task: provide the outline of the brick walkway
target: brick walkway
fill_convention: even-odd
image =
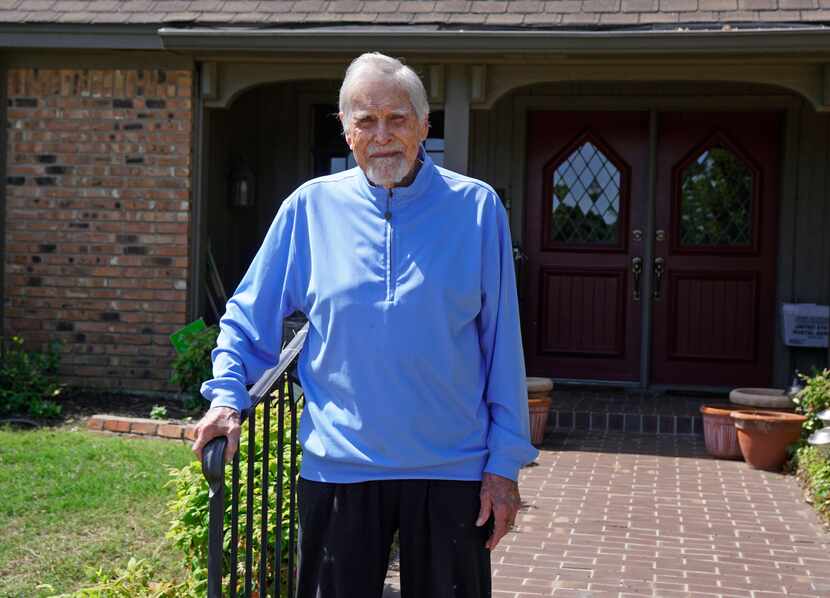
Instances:
[[[535,595],[586,598],[642,596],[658,597],[713,596],[757,598],[779,596],[830,597],[830,534],[824,532],[810,507],[804,502],[797,482],[791,477],[753,470],[744,463],[707,458],[701,437],[618,434],[553,434],[534,466],[522,470],[520,485],[526,507],[519,516],[517,531],[508,535],[493,556],[494,598],[528,598]]]

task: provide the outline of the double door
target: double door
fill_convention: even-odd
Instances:
[[[566,379],[685,386],[761,385],[770,383],[774,331],[776,227],[781,119],[778,113],[663,112],[652,118],[648,112],[529,112],[524,250],[526,254],[522,317],[528,373]]]

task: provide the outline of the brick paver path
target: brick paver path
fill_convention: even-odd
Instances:
[[[824,531],[793,477],[753,470],[742,462],[707,458],[701,437],[609,434],[601,435],[553,435],[534,466],[523,469],[519,484],[526,507],[519,516],[517,531],[508,535],[493,556],[493,598],[528,598],[532,596],[554,596],[586,598],[641,596],[659,597],[712,596],[757,598],[779,596],[830,597],[830,534]]]

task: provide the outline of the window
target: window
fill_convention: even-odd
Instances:
[[[682,246],[751,246],[753,237],[752,226],[753,193],[754,179],[752,170],[734,153],[725,147],[715,145],[705,149],[682,171],[680,189],[680,237]]]
[[[576,244],[613,244],[618,242],[618,224],[621,201],[621,173],[611,160],[591,141],[585,141],[575,149],[558,165],[553,173],[551,205],[552,216],[551,221],[550,240],[557,243]]]

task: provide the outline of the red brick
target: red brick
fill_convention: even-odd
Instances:
[[[109,418],[104,421],[104,430],[115,432],[130,432],[130,423],[128,420],[119,418]],[[85,368],[76,368],[76,371],[84,369]]]
[[[93,416],[87,419],[87,428],[91,430],[103,430],[104,420],[97,416]]]
[[[132,433],[146,435],[156,435],[159,424],[157,422],[147,421],[132,421],[130,426],[130,430]]]
[[[157,435],[162,437],[180,439],[183,435],[183,427],[177,424],[159,424],[157,432]]]

